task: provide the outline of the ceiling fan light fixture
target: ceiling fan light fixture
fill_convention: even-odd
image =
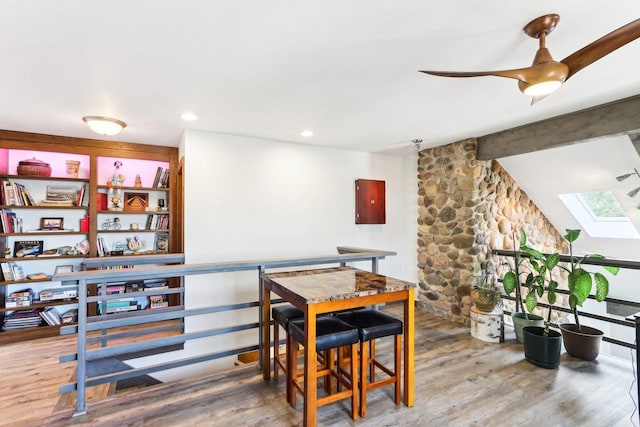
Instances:
[[[548,95],[556,90],[562,85],[563,81],[554,80],[550,80],[528,85],[524,88],[523,93],[529,96],[535,97]]]
[[[101,135],[110,136],[116,135],[122,131],[122,129],[126,127],[126,123],[120,120],[112,118],[101,116],[86,116],[81,119],[89,126],[89,128],[93,131]]]

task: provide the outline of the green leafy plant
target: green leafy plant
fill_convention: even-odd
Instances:
[[[581,330],[577,307],[582,306],[589,296],[595,282],[595,299],[599,302],[604,301],[608,294],[609,290],[609,282],[605,275],[599,272],[589,272],[582,267],[582,263],[589,258],[605,258],[601,255],[597,254],[588,254],[580,258],[574,257],[572,244],[578,239],[580,233],[580,229],[566,229],[565,239],[569,244],[570,265],[569,268],[561,266],[564,270],[568,272],[569,305],[574,315],[575,324],[580,332]],[[607,271],[613,275],[617,275],[619,268],[610,266],[601,266]]]
[[[488,273],[484,273],[486,274],[473,276],[472,297],[478,308],[485,311],[491,311],[495,307],[501,305],[501,293],[496,284],[494,275]]]
[[[599,272],[589,272],[582,267],[582,263],[589,258],[605,258],[600,254],[587,254],[581,258],[573,257],[573,244],[580,235],[580,229],[566,229],[565,239],[569,245],[569,263],[568,267],[560,263],[560,254],[556,253],[545,255],[537,251],[527,251],[530,255],[530,263],[534,271],[528,274],[525,283],[529,290],[525,300],[525,306],[529,312],[533,311],[537,306],[539,298],[543,297],[546,291],[549,306],[555,304],[557,298],[556,291],[559,285],[552,275],[554,268],[558,267],[568,273],[569,305],[573,313],[575,322],[579,331],[581,331],[577,307],[582,306],[591,293],[594,282],[596,286],[595,299],[599,302],[604,301],[608,294],[609,288],[609,283],[605,275]],[[545,336],[548,332],[552,310],[551,306],[548,311],[547,320],[545,324]],[[619,272],[619,267],[604,266],[602,267],[613,275]]]
[[[521,252],[528,253],[531,259],[536,259],[542,256],[541,252],[527,246],[527,237],[524,230],[520,229],[519,249],[516,249],[515,242],[515,232],[514,235],[514,247],[513,252],[514,264],[508,272],[503,277],[503,287],[506,294],[511,295],[515,290],[516,308],[516,312],[521,312],[528,318],[524,308],[522,286],[522,275],[526,273],[526,265],[525,264],[526,258],[522,257]],[[528,273],[527,278],[530,274],[532,273]],[[532,308],[529,312],[533,311]]]
[[[558,264],[561,256],[557,253],[545,255],[538,251],[533,250],[530,254],[530,263],[534,271],[528,274],[525,283],[529,290],[528,294],[525,298],[525,306],[530,313],[538,306],[538,298],[542,298],[546,291],[547,295],[547,301],[550,306],[547,313],[547,317],[545,324],[544,336],[548,336],[552,310],[551,306],[556,303],[556,291],[559,285],[557,281],[552,276],[553,270]]]

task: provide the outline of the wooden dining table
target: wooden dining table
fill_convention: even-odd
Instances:
[[[307,369],[307,367],[315,367],[317,362],[316,345],[316,317],[320,314],[365,306],[402,301],[404,306],[403,363],[403,403],[410,408],[414,403],[414,283],[412,283],[351,267],[341,267],[261,274],[262,308],[262,358],[263,379],[269,381],[271,369],[271,338],[270,334],[271,316],[271,291],[304,312],[305,325],[304,380],[305,387],[303,425],[308,426],[316,426],[317,377],[315,369]]]

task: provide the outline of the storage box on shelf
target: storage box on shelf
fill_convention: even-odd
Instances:
[[[106,261],[113,254],[131,255],[138,259],[142,254],[163,253],[180,250],[178,246],[180,229],[171,211],[175,210],[177,197],[171,188],[175,188],[178,165],[177,148],[53,136],[0,130],[0,255],[0,306],[0,326],[8,322],[9,327],[0,331],[0,343],[57,335],[59,331],[58,323],[73,322],[78,306],[70,288],[78,284],[56,281],[51,278],[58,271],[79,270],[84,262],[100,255]],[[180,294],[167,297],[167,305],[176,305],[181,299]],[[165,302],[154,298],[154,308]],[[119,230],[113,226],[117,217]],[[146,305],[152,304],[145,294]],[[123,157],[111,157],[115,152]]]

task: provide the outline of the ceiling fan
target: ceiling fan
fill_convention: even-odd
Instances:
[[[613,31],[582,48],[560,61],[555,61],[545,45],[546,37],[556,26],[559,20],[559,14],[549,14],[537,18],[528,23],[523,29],[528,36],[539,40],[539,48],[530,67],[506,70],[471,72],[455,72],[420,70],[420,72],[438,76],[451,77],[466,77],[489,76],[505,77],[518,80],[518,88],[525,94],[533,97],[532,104],[559,88],[566,80],[582,69],[615,50],[640,37],[640,19],[631,22]]]

